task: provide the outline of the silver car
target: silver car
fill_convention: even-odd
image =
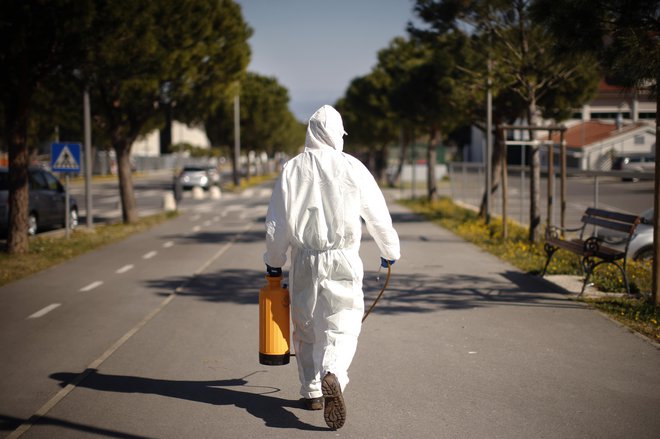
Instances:
[[[50,172],[42,168],[32,167],[28,169],[29,187],[29,206],[28,233],[32,235],[44,230],[64,226],[66,221],[65,196],[65,189],[59,180]],[[8,204],[9,192],[9,176],[7,168],[0,168],[0,235],[5,236],[8,228],[9,208]],[[75,198],[70,197],[69,214],[69,224],[71,229],[75,229],[78,225],[78,206]]]
[[[192,166],[188,165],[183,168],[178,177],[178,182],[181,186],[182,189],[191,189],[195,187],[200,187],[203,189],[207,190],[212,186],[220,186],[220,175],[217,169],[212,166]]]
[[[630,241],[628,251],[628,256],[635,260],[647,260],[653,258],[653,216],[654,210],[651,208],[645,211],[640,215],[644,222],[638,225],[635,232]]]
[[[650,208],[640,214],[642,221],[637,227],[633,235],[630,240],[627,253],[627,257],[636,260],[645,260],[653,258],[653,208]],[[598,237],[611,246],[619,248],[624,248],[626,236],[624,233],[605,229],[598,229]]]

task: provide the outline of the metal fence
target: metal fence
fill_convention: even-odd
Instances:
[[[450,196],[455,201],[476,208],[481,205],[485,186],[485,169],[483,163],[452,162],[448,164],[448,170],[450,186]],[[524,225],[529,225],[530,193],[530,181],[529,166],[508,166],[508,192],[507,217]],[[600,202],[600,183],[606,179],[654,179],[654,172],[595,171],[584,171],[568,169],[566,177],[587,179],[592,182],[593,190],[589,204],[593,207],[598,207]],[[555,174],[553,196],[554,201],[551,214],[551,222],[556,225],[560,224],[560,175],[558,169]],[[547,218],[547,201],[548,197],[547,172],[543,170],[540,185],[540,209],[541,219],[544,223]],[[567,202],[565,224],[574,224],[579,220],[584,211],[584,207]],[[491,197],[491,215],[502,216],[502,188],[500,184],[498,189]]]

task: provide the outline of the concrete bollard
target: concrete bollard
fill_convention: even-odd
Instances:
[[[216,200],[220,199],[222,195],[221,190],[219,187],[215,186],[211,186],[211,187],[209,190],[210,198],[214,200]]]
[[[163,193],[162,206],[165,211],[176,211],[177,209],[176,201],[173,193],[169,191],[166,191]]]
[[[197,186],[194,186],[192,190],[192,195],[193,199],[198,200],[203,199],[204,197],[204,191],[201,187]]]

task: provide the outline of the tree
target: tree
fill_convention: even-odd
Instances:
[[[413,126],[422,128],[428,136],[428,142],[426,155],[427,169],[427,196],[430,201],[437,197],[437,189],[435,167],[437,161],[436,152],[439,141],[465,119],[466,101],[463,88],[459,86],[461,73],[456,67],[456,60],[460,59],[465,40],[459,35],[440,35],[432,39],[412,39],[408,41],[398,38],[391,43],[389,50],[379,52],[379,66],[394,80],[391,96],[391,108],[403,118],[412,122]]]
[[[90,25],[91,11],[91,1],[59,0],[8,0],[0,3],[0,38],[3,42],[0,49],[0,84],[0,103],[4,117],[4,140],[8,146],[9,164],[9,225],[7,246],[9,253],[24,253],[28,251],[28,179],[27,168],[29,163],[28,152],[28,127],[30,123],[30,112],[35,91],[44,80],[56,72],[72,69],[81,57],[84,43],[79,34]]]
[[[240,86],[240,114],[241,144],[245,146],[245,150],[262,151],[271,156],[277,151],[293,152],[304,143],[305,127],[297,121],[289,109],[289,101],[288,90],[284,87],[274,78],[252,73],[248,73]],[[216,108],[214,112],[206,118],[205,125],[207,134],[214,145],[233,145],[234,133],[233,99],[226,99],[224,103]],[[229,148],[233,157],[234,152],[233,148]],[[248,179],[250,166],[248,164]]]
[[[133,191],[129,158],[131,145],[137,137],[162,123],[162,114],[158,111],[161,103],[176,106],[178,112],[190,121],[198,121],[220,101],[227,89],[243,75],[249,59],[249,47],[246,42],[252,32],[243,21],[239,6],[230,0],[192,0],[142,3],[112,0],[97,3],[85,63],[81,70],[82,76],[90,88],[96,118],[107,135],[116,154],[123,221],[129,223],[138,219]]]
[[[649,90],[652,96],[656,97],[657,107],[660,106],[660,95],[657,90],[660,79],[660,20],[657,0],[560,0],[556,1],[544,0],[536,0],[533,11],[536,18],[551,30],[558,40],[557,50],[565,53],[590,54],[596,55],[604,71],[613,76],[622,84],[630,88]],[[660,258],[660,246],[655,244],[654,249],[652,284],[652,300],[656,305],[660,304],[660,269],[658,265]],[[654,210],[654,242],[660,243],[660,173],[656,172],[655,179]],[[660,131],[660,116],[656,110],[656,140]],[[656,169],[660,168],[660,155],[656,153]]]
[[[391,79],[381,70],[375,69],[369,74],[352,80],[344,96],[336,105],[342,116],[346,130],[349,134],[347,142],[353,149],[364,145],[367,149],[367,163],[369,167],[379,180],[383,178],[383,172],[387,164],[387,145],[398,138],[398,131],[395,121],[395,116],[390,107],[388,96],[391,92]]]
[[[456,0],[445,0],[441,2],[430,0],[417,0],[415,10],[423,21],[429,25],[431,29],[417,29],[417,33],[442,35],[458,33],[469,35],[473,46],[483,51],[482,59],[491,58],[493,63],[492,76],[494,91],[509,90],[517,94],[524,106],[517,115],[533,126],[538,125],[543,103],[549,108],[556,108],[560,101],[558,96],[562,96],[572,104],[578,104],[580,99],[568,98],[569,92],[556,93],[568,84],[567,91],[595,87],[595,76],[583,67],[591,62],[589,57],[560,55],[553,51],[555,40],[531,19],[530,10],[532,1],[528,0],[503,1],[477,0],[468,1]],[[539,239],[540,212],[540,162],[538,146],[531,146],[530,219],[529,239],[534,242]],[[494,145],[502,147],[504,142],[500,139]],[[487,70],[485,61],[481,70],[485,74]],[[551,102],[549,96],[558,97]],[[530,131],[530,139],[535,136]]]

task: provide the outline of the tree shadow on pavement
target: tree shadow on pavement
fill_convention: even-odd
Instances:
[[[105,392],[150,394],[214,405],[232,405],[244,409],[252,415],[263,420],[266,426],[277,428],[286,428],[313,431],[326,431],[329,429],[306,424],[286,408],[302,408],[302,403],[298,400],[288,400],[273,395],[281,390],[273,387],[250,386],[246,378],[255,373],[250,374],[243,378],[222,380],[202,381],[181,381],[118,375],[103,374],[94,369],[89,369],[82,373],[61,372],[52,374],[50,378],[59,381],[61,387],[66,387],[70,382],[75,382],[76,386]]]
[[[583,308],[581,304],[569,300],[561,294],[561,290],[552,286],[542,279],[523,273],[508,271],[500,274],[501,281],[491,275],[487,276],[445,273],[432,276],[423,274],[407,275],[392,274],[389,285],[372,313],[389,315],[408,313],[426,313],[442,310],[461,310],[500,306],[533,307],[566,308]],[[364,290],[365,294],[365,306],[368,308],[380,291],[385,281],[385,275],[374,272],[365,272]]]
[[[386,314],[425,313],[441,310],[456,310],[506,305],[511,306],[567,308],[582,308],[581,304],[567,299],[562,290],[538,277],[515,271],[505,271],[498,276],[488,275],[473,275],[446,273],[432,274],[399,274],[393,271],[390,282],[373,313]],[[192,297],[209,302],[254,305],[258,303],[259,289],[266,284],[265,273],[253,270],[231,269],[212,272],[186,278],[179,277],[155,279],[147,282],[147,286],[160,291],[165,295],[177,289],[177,295],[184,297]],[[381,289],[385,281],[385,272],[366,271],[364,278],[365,306],[369,307]],[[285,271],[284,284],[288,281]]]
[[[217,246],[218,244],[231,242],[238,243],[245,243],[264,242],[265,232],[260,230],[258,231],[236,232],[220,232],[202,231],[188,235],[167,235],[163,238],[168,239],[177,240],[178,243],[182,245],[193,244],[207,244]]]

